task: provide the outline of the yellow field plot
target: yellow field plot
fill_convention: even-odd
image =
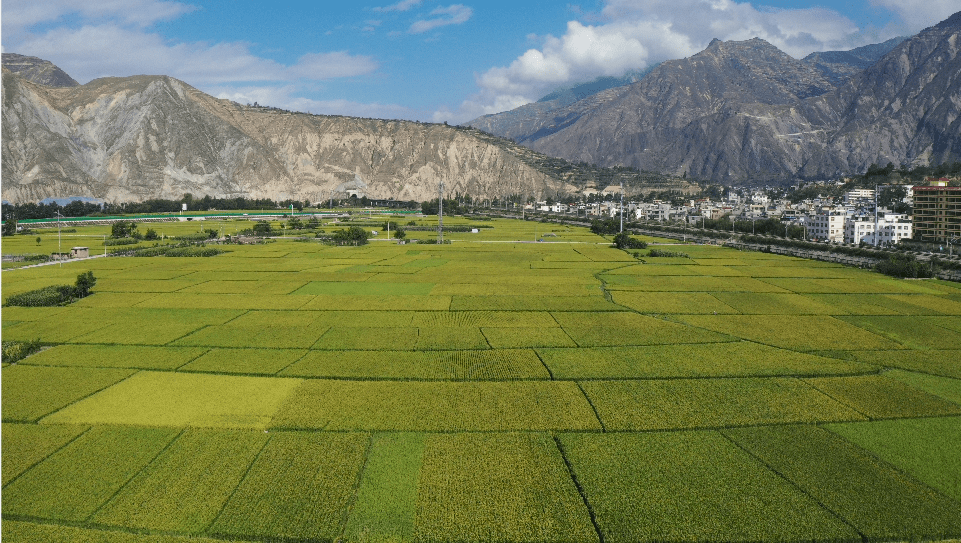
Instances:
[[[278,411],[271,424],[272,428],[344,430],[476,431],[540,431],[570,429],[575,430],[599,430],[600,426],[589,404],[574,382],[540,381],[480,382],[412,382],[307,380],[302,383]]]
[[[150,308],[183,308],[236,309],[240,310],[249,309],[299,309],[312,300],[310,296],[288,296],[261,294],[215,294],[183,293],[177,292],[154,297],[140,303],[137,307]]]
[[[878,294],[816,294],[810,293],[804,295],[818,302],[827,304],[835,308],[834,315],[901,315],[920,310],[930,314],[930,310],[924,310],[917,306],[912,306],[897,302],[888,295]]]
[[[958,362],[961,358],[961,350],[881,350],[877,351],[849,351],[856,360],[885,367],[891,367],[961,379],[961,366]]]
[[[0,313],[3,323],[29,322],[41,320],[70,310],[65,307],[29,307],[5,306]]]
[[[302,287],[308,281],[244,281],[229,280],[225,281],[210,281],[182,289],[180,293],[223,294],[248,294],[271,295],[281,295],[288,294]]]
[[[323,313],[311,311],[281,310],[250,310],[233,319],[226,323],[226,326],[237,327],[256,327],[260,326],[265,327],[285,326],[292,327],[303,327],[313,325]]]
[[[589,313],[556,312],[551,313],[571,338],[582,347],[630,345],[678,344],[689,343],[714,343],[734,340],[727,335],[631,312],[609,313]]]
[[[105,276],[113,280],[147,280],[151,281],[160,280],[170,280],[179,278],[184,279],[193,279],[193,277],[184,277],[193,274],[193,269],[185,266],[172,269],[165,269],[152,266],[142,266],[137,268],[121,270]]]
[[[137,345],[164,345],[199,329],[206,325],[201,323],[180,322],[162,319],[158,320],[133,321],[120,323],[112,323],[95,331],[69,340],[70,343],[108,344]]]
[[[735,309],[721,301],[711,294],[699,292],[675,293],[624,291],[611,291],[613,302],[641,313],[654,314],[728,314],[738,313]]]
[[[117,279],[108,277],[98,281],[93,292],[119,292],[142,293],[172,293],[196,284],[201,281],[196,280],[179,278],[175,279],[161,280]]]
[[[112,323],[99,320],[87,320],[87,315],[84,311],[71,308],[67,312],[33,321],[20,322],[16,324],[3,324],[2,336],[4,341],[29,341],[38,339],[46,343],[65,343],[79,336],[98,330],[107,326]],[[8,311],[4,307],[3,312]]]
[[[205,353],[208,348],[200,347],[164,347],[133,345],[89,345],[67,344],[46,349],[23,360],[20,364],[73,367],[150,369],[161,370],[174,370]]]
[[[304,349],[309,348],[329,330],[327,325],[287,326],[282,323],[278,323],[272,326],[236,326],[226,325],[205,327],[170,344],[177,346],[234,347],[243,348],[259,348]]]
[[[617,281],[614,278],[621,276],[634,277],[657,276],[675,276],[682,275],[687,276],[700,275],[693,266],[675,265],[662,262],[660,259],[655,262],[641,263],[631,266],[626,266],[603,272],[603,277],[607,280]],[[634,283],[624,283],[627,284],[636,284]]]
[[[903,348],[900,344],[853,325],[829,316],[743,315],[683,315],[677,317],[680,321],[698,327],[778,347],[801,351],[822,350],[870,350],[899,349]]]
[[[130,529],[197,534],[207,529],[220,513],[270,436],[261,432],[249,432],[190,429],[181,435],[91,518],[91,522],[99,525],[118,526]]]
[[[495,349],[516,348],[561,347],[576,347],[577,345],[563,329],[555,326],[555,327],[526,328],[522,327],[486,327],[481,330],[491,347]]]
[[[808,378],[804,381],[826,394],[872,419],[956,415],[961,414],[961,406],[913,387],[901,381],[887,377],[884,374],[846,377],[824,377]]]
[[[700,275],[716,277],[743,277],[748,275],[742,271],[740,266],[728,266],[708,264],[696,264],[698,265],[684,266],[689,268],[694,272]]]
[[[324,311],[334,310],[352,311],[444,311],[450,309],[451,303],[451,297],[434,295],[423,296],[417,295],[384,295],[380,296],[368,295],[317,295],[299,308],[303,310]],[[290,296],[294,298],[301,298],[298,296]]]
[[[859,277],[866,273],[860,269],[838,266],[821,266],[781,265],[781,263],[772,262],[768,265],[752,265],[740,266],[736,268],[745,275],[757,278],[812,278],[841,279]]]
[[[21,272],[3,272],[4,280],[2,286],[2,293],[4,299],[12,295],[43,288],[50,286],[64,284],[73,284],[76,278],[76,273],[72,278],[66,277],[61,279],[45,278],[18,278],[14,281],[7,281],[7,276],[12,274]]]
[[[342,310],[314,311],[301,310],[297,312],[315,316],[314,324],[322,325],[348,327],[367,327],[371,328],[382,327],[410,327],[414,316],[417,312],[411,311]],[[248,316],[255,317],[256,313],[252,312],[237,321],[241,321]]]
[[[95,295],[84,298],[72,304],[74,307],[95,308],[131,308],[154,297],[164,295],[160,293],[137,293],[115,292],[97,292],[95,287],[94,292]]]
[[[338,281],[322,282],[315,281],[305,285],[291,294],[298,295],[339,295],[358,296],[415,295],[422,296],[431,294],[435,286],[430,283],[375,283],[370,281],[358,282],[342,282]]]
[[[472,434],[430,435],[425,440],[416,511],[415,539],[422,541],[598,541],[588,510],[567,470],[564,460],[549,435],[524,433],[520,434]]]
[[[534,270],[543,269],[557,270],[562,269],[579,270],[588,273],[612,267],[619,267],[623,265],[630,265],[630,263],[625,261],[607,262],[583,261],[585,262],[563,261],[535,261],[529,261],[529,267]],[[632,258],[632,262],[638,262]]]
[[[917,315],[926,314],[936,314],[957,316],[961,316],[961,301],[952,300],[944,295],[886,295],[887,298],[911,308],[904,313]],[[961,323],[961,318],[956,320]]]
[[[567,296],[588,296],[600,294],[597,280],[592,284],[569,284],[558,282],[534,281],[521,279],[517,281],[506,279],[500,283],[479,284],[475,283],[458,283],[437,284],[432,293],[436,295],[463,296],[522,296],[540,292],[548,296],[561,290]]]
[[[801,381],[793,378],[770,377],[764,378],[585,381],[580,383],[607,430],[653,430],[709,428],[798,422],[813,423],[818,422],[866,420],[865,416]]]
[[[806,296],[790,293],[760,293],[738,292],[719,292],[713,294],[717,299],[743,314],[804,315],[829,315],[837,313],[837,309],[829,304],[823,303]]]
[[[3,421],[16,421],[31,422],[118,382],[132,375],[134,371],[121,369],[75,368],[18,365],[2,368],[2,413]]]
[[[439,327],[435,328],[422,326],[419,330],[414,350],[450,350],[473,349],[491,348],[485,337],[477,327]]]
[[[142,426],[156,426],[228,428],[265,428],[279,407],[300,383],[301,379],[233,376],[143,371],[120,383],[71,405],[44,419],[44,423],[118,424]]]
[[[619,284],[610,284],[609,288],[615,290],[626,290],[660,292],[788,292],[777,286],[766,283],[760,280],[747,277],[678,276],[650,276],[648,277],[634,277],[635,282],[629,285]],[[619,281],[626,276],[619,276]]]
[[[830,294],[834,293],[847,294],[909,294],[913,293],[932,294],[939,294],[939,290],[926,287],[924,282],[912,282],[883,277],[878,274],[873,274],[866,272],[861,276],[856,278],[838,279],[823,279],[815,278],[805,279],[783,278],[766,278],[762,281],[786,290],[802,294]]]
[[[418,341],[418,329],[414,327],[355,327],[333,326],[313,345],[313,349],[328,350],[412,350]]]
[[[609,246],[578,244],[571,247],[577,252],[595,262],[635,262],[634,257],[626,252]]]
[[[89,427],[72,425],[47,425],[2,423],[3,445],[3,461],[0,465],[2,469],[2,486],[6,484],[86,431]],[[7,524],[8,520],[2,523]]]
[[[606,541],[615,543],[645,541],[834,541],[858,539],[857,532],[755,458],[716,432],[692,432],[620,433],[598,434],[594,433],[564,434],[559,437],[565,455],[587,502],[591,504],[595,520]]]
[[[306,354],[308,350],[288,349],[230,349],[216,348],[208,351],[189,363],[180,367],[177,371],[259,375],[272,375],[300,359]]]
[[[750,342],[739,342],[679,345],[664,345],[631,347],[559,348],[544,348],[537,351],[556,379],[624,379],[647,378],[780,376],[862,374],[876,371],[876,366],[860,362],[839,360],[790,351]]]
[[[494,380],[549,379],[549,374],[534,351],[529,349],[434,351],[310,351],[304,357],[280,372],[282,376],[322,378],[371,379],[468,380]]]
[[[532,295],[506,296],[453,296],[450,303],[450,311],[490,310],[495,311],[585,311],[589,312],[602,311],[623,311],[623,308],[607,300],[599,294],[588,296],[538,296]]]
[[[874,333],[888,338],[910,348],[921,349],[942,349],[961,345],[961,331],[955,331],[948,328],[939,327],[923,317],[901,316],[840,316],[839,319]]]

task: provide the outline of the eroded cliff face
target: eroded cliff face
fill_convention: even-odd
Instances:
[[[515,194],[536,196],[561,189],[558,181],[530,167],[509,152],[453,127],[406,122],[319,116],[241,105],[213,98],[177,80],[162,76],[99,79],[82,86],[60,89],[34,85],[6,69],[3,73],[3,146],[2,150],[3,198],[11,202],[36,201],[46,197],[90,196],[112,201],[137,201],[152,198],[179,198],[187,192],[200,196],[322,200],[338,186],[359,176],[366,183],[368,197],[422,200],[436,197],[439,182],[444,182],[446,194],[461,193],[480,198],[497,198]]]

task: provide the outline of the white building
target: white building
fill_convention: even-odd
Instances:
[[[912,223],[905,214],[886,214],[882,217],[878,217],[877,228],[878,233],[875,238],[875,220],[871,217],[863,217],[846,221],[844,237],[845,243],[858,243],[863,242],[870,245],[891,245],[896,244],[903,239],[909,239],[913,237]]]
[[[841,243],[844,239],[844,231],[846,214],[841,212],[826,210],[821,211],[816,214],[808,215],[802,220],[807,229],[806,235],[807,239],[831,241]]]
[[[875,196],[875,189],[855,189],[845,193],[843,201],[845,205],[856,205],[860,203],[873,203]]]

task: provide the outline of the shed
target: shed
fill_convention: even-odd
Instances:
[[[70,256],[72,258],[89,258],[89,247],[74,247],[71,249]]]

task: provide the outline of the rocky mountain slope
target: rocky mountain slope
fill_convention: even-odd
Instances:
[[[2,66],[19,75],[30,82],[52,87],[67,87],[78,86],[79,83],[58,67],[49,61],[35,57],[22,55],[14,53],[2,53]]]
[[[715,41],[704,51],[689,58],[663,63],[635,84],[606,90],[527,122],[523,129],[509,135],[524,145],[553,156],[608,166],[625,165],[641,169],[726,182],[820,178],[864,171],[871,163],[904,163],[919,165],[961,158],[958,149],[961,138],[957,123],[961,107],[961,70],[957,56],[961,14],[896,45],[877,62],[845,80],[840,68],[854,61],[830,55],[797,61],[759,38],[736,43]],[[866,62],[892,43],[848,52]]]
[[[811,65],[837,86],[874,64],[898,45],[909,38],[903,37],[896,37],[881,43],[864,46],[847,51],[832,51],[816,52],[804,57],[802,61]]]
[[[369,197],[420,200],[434,198],[442,180],[447,194],[462,193],[481,198],[500,198],[514,194],[537,197],[564,192],[568,188],[557,178],[537,169],[516,154],[473,135],[471,130],[443,125],[310,115],[267,108],[245,106],[211,97],[176,79],[160,76],[97,79],[83,86],[55,88],[37,85],[4,68],[2,92],[2,196],[9,202],[37,201],[47,197],[82,195],[118,201],[181,197],[185,193],[223,197],[235,196],[322,200],[340,185],[358,177],[366,184]]]

